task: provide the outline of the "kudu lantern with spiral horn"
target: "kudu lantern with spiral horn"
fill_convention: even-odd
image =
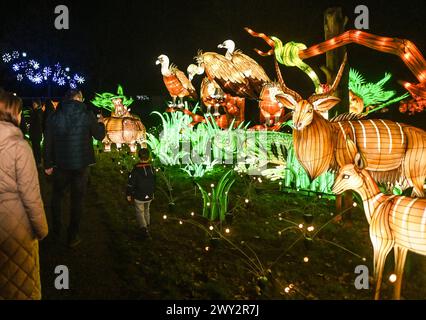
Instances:
[[[341,168],[332,190],[338,194],[348,190],[353,190],[361,196],[366,216],[370,226],[370,236],[374,250],[374,273],[376,281],[375,299],[379,298],[382,276],[386,258],[389,252],[394,248],[396,281],[394,289],[394,298],[399,300],[405,262],[408,251],[426,256],[426,199],[412,198],[403,196],[385,195],[381,192],[371,176],[364,168],[365,158],[359,153],[355,144],[352,140],[348,139],[346,144],[351,163]]]
[[[327,170],[336,170],[349,163],[350,158],[347,152],[346,143],[347,138],[352,139],[365,157],[365,167],[377,182],[393,184],[398,181],[414,188],[413,192],[416,196],[423,197],[424,193],[423,187],[426,175],[426,132],[420,129],[388,120],[374,119],[367,120],[354,117],[341,116],[330,121],[325,119],[320,113],[329,110],[338,103],[339,99],[331,96],[339,83],[347,57],[345,58],[333,84],[328,92],[316,94],[305,100],[296,92],[288,88],[283,81],[277,62],[275,63],[278,77],[284,94],[275,96],[286,107],[293,110],[293,119],[294,127],[293,134],[295,151],[299,161],[313,180]],[[254,33],[252,30],[248,30],[251,35],[262,38],[273,48],[275,41],[263,34]],[[273,55],[273,49],[266,53],[256,50],[260,55]]]

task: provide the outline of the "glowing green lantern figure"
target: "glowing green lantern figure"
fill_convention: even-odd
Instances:
[[[105,139],[103,140],[105,151],[111,151],[111,143],[115,143],[118,149],[121,148],[122,144],[128,144],[132,153],[137,151],[137,142],[143,146],[141,147],[146,147],[146,129],[138,117],[129,113],[129,106],[133,103],[133,99],[124,96],[122,87],[119,85],[117,90],[117,94],[108,93],[96,94],[96,98],[90,102],[99,108],[102,108],[111,112],[111,117],[104,118],[104,123],[107,131]]]

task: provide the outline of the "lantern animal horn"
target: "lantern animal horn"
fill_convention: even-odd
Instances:
[[[275,46],[275,42],[273,40],[263,33],[257,33],[251,29],[247,27],[244,28],[251,36],[261,38],[272,48],[268,52],[264,52],[256,48],[257,49],[254,49],[259,55],[264,56],[268,56],[273,55]]]
[[[322,99],[332,95],[336,90],[341,80],[347,61],[347,54],[346,52],[342,63],[334,81],[329,91],[326,92],[321,94],[315,94],[310,97],[309,100],[311,103],[320,99]]]

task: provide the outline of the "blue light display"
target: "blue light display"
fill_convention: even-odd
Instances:
[[[26,79],[37,85],[40,85],[46,82],[53,83],[61,87],[68,85],[71,88],[76,89],[77,85],[81,85],[85,83],[85,79],[82,75],[75,73],[71,73],[71,68],[68,67],[64,68],[58,63],[53,66],[42,66],[36,59],[27,59],[28,55],[26,52],[13,51],[12,53],[5,53],[1,56],[4,63],[11,65],[11,69],[15,72],[17,81],[22,81]]]

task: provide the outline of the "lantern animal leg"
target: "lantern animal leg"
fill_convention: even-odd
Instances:
[[[395,241],[390,228],[389,217],[389,211],[392,206],[391,202],[385,202],[378,207],[373,215],[370,226],[370,238],[372,242],[374,250],[374,277],[376,281],[375,296],[375,300],[378,300],[380,296],[380,291],[385,263],[387,256],[394,246]]]
[[[184,109],[185,104],[184,106],[184,102],[183,97],[179,97],[179,102],[178,107],[182,109],[183,107]]]
[[[394,248],[395,264],[395,273],[397,277],[397,279],[394,288],[394,297],[395,301],[400,299],[401,287],[403,275],[404,268],[406,260],[408,249],[397,245],[396,244]]]
[[[392,248],[392,241],[387,240],[377,237],[371,236],[371,241],[375,242],[374,249],[374,276],[376,283],[375,294],[374,296],[375,300],[379,300],[384,267],[386,260],[387,256]]]

